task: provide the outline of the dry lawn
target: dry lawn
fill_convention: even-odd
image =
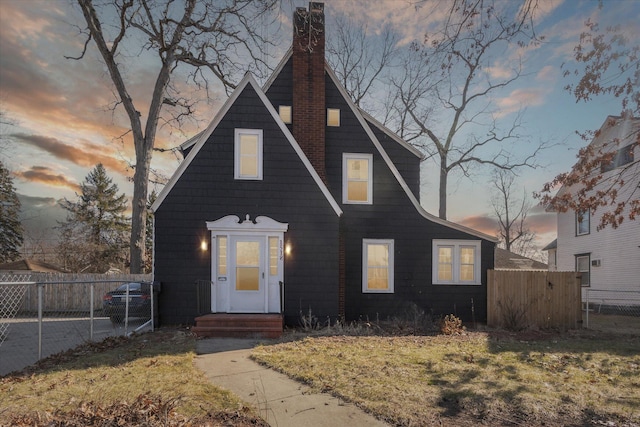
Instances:
[[[553,335],[534,334],[529,336],[502,333],[472,332],[456,336],[353,337],[341,336],[312,338],[253,349],[253,356],[256,360],[322,390],[354,403],[383,420],[395,425],[497,425],[640,426],[640,337],[592,333]]]
[[[163,330],[130,338],[110,338],[98,343],[90,343],[47,359],[19,374],[0,378],[0,426],[31,425],[71,426],[116,425],[137,426],[266,425],[263,421],[251,413],[237,397],[210,384],[194,365],[195,339],[191,334],[177,330]]]

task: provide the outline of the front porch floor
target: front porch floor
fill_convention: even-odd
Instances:
[[[199,337],[235,337],[258,338],[279,338],[283,332],[283,315],[274,313],[263,314],[221,313],[212,313],[195,318],[196,324],[191,330]]]

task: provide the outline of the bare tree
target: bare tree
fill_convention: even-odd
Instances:
[[[411,55],[407,57],[404,75],[392,78],[392,85],[395,89],[396,112],[401,113],[396,119],[400,135],[421,149],[439,165],[439,216],[446,220],[448,179],[451,171],[458,170],[467,175],[473,165],[486,165],[505,170],[513,170],[523,166],[536,167],[535,155],[545,147],[545,143],[529,145],[533,147],[522,157],[515,159],[508,145],[529,143],[519,132],[521,116],[520,112],[505,128],[499,120],[502,112],[492,110],[492,97],[497,95],[523,75],[523,67],[519,56],[506,61],[499,73],[495,70],[500,58],[540,41],[534,30],[533,19],[537,0],[528,0],[523,3],[497,2],[490,0],[457,0],[438,4],[439,8],[446,4],[449,8],[446,21],[439,30],[426,33],[423,43],[413,43]]]
[[[392,64],[397,54],[397,48],[398,36],[387,26],[382,30],[374,49],[372,46],[372,41],[367,26],[357,26],[344,17],[337,17],[334,30],[329,34],[327,51],[328,55],[327,60],[351,98],[357,106],[362,107],[366,96],[371,94],[382,79],[384,73]]]
[[[86,32],[87,38],[81,55],[75,59],[83,58],[92,40],[107,68],[117,95],[116,107],[123,107],[129,120],[135,151],[134,187],[130,247],[131,258],[130,269],[132,273],[141,273],[144,268],[145,251],[146,209],[150,168],[158,128],[163,122],[178,125],[193,113],[193,102],[182,95],[172,81],[176,70],[185,65],[190,67],[189,81],[208,90],[208,79],[212,76],[229,89],[234,88],[234,78],[243,71],[238,58],[246,58],[252,63],[245,68],[259,69],[266,65],[266,58],[260,50],[268,44],[260,25],[256,25],[256,18],[267,15],[278,0],[232,0],[199,2],[192,0],[157,2],[153,0],[117,0],[94,7],[94,0],[77,0],[87,25]],[[125,47],[133,45],[144,51],[154,53],[157,59],[157,74],[153,83],[149,104],[132,98],[131,81],[127,82]]]
[[[564,76],[573,79],[577,77],[577,83],[568,83],[565,88],[574,96],[577,102],[592,102],[595,98],[613,96],[619,100],[621,109],[619,118],[610,117],[603,127],[596,131],[578,132],[584,141],[595,140],[579,151],[577,163],[570,172],[559,174],[537,194],[543,204],[559,212],[573,211],[580,212],[590,211],[592,215],[598,210],[602,210],[598,230],[609,226],[616,228],[626,219],[633,220],[640,216],[640,158],[638,154],[640,146],[640,42],[640,34],[636,21],[630,22],[627,27],[618,25],[601,30],[597,23],[587,19],[585,28],[574,50],[574,58],[576,62],[564,65]],[[620,131],[610,136],[605,136],[607,128],[615,126],[618,121]],[[563,190],[556,194],[558,187]]]
[[[536,248],[533,245],[536,235],[529,227],[527,223],[527,217],[532,205],[527,198],[526,190],[523,189],[522,197],[518,198],[514,189],[515,175],[508,171],[503,170],[499,170],[494,173],[492,182],[495,188],[491,198],[491,202],[498,225],[498,232],[499,244],[509,251],[527,256]]]

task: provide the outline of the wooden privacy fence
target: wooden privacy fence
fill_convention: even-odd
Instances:
[[[93,295],[94,310],[102,309],[102,298],[105,293],[112,290],[125,283],[151,280],[151,274],[140,274],[136,275],[128,274],[83,274],[61,273],[30,273],[24,275],[20,275],[22,280],[37,283],[27,286],[19,308],[19,313],[33,313],[38,311],[38,284],[43,284],[43,311],[48,312],[60,312],[90,311],[91,289],[92,283],[94,288]]]
[[[571,272],[525,271],[511,270],[488,270],[487,304],[487,326],[500,327],[517,330],[531,328],[549,328],[572,329],[578,328],[582,323],[581,287],[578,273]]]

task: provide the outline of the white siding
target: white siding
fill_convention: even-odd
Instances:
[[[640,290],[640,221],[624,221],[616,230],[609,227],[600,231],[596,231],[599,216],[598,212],[591,219],[591,231],[589,235],[575,236],[575,212],[567,212],[558,214],[558,238],[557,261],[559,271],[575,271],[575,255],[589,253],[592,260],[600,260],[601,265],[597,267],[591,266],[591,289],[611,289]]]
[[[576,214],[572,211],[558,214],[557,219],[558,238],[557,243],[557,270],[562,271],[575,271],[575,255],[580,254],[590,254],[591,261],[600,260],[600,266],[590,266],[590,289],[607,289],[640,291],[640,219],[628,220],[628,207],[623,222],[617,229],[608,226],[602,230],[597,230],[603,212],[611,209],[606,207],[598,209],[590,219],[590,233],[586,235],[576,236]],[[625,187],[619,190],[618,201],[638,197],[637,189],[640,179],[640,148],[636,147],[634,154],[636,162],[622,177],[627,183]],[[602,132],[601,138],[610,140],[616,136],[619,130],[617,125]],[[618,168],[606,173],[605,177],[618,175],[622,169]],[[621,145],[630,143],[626,140]]]

